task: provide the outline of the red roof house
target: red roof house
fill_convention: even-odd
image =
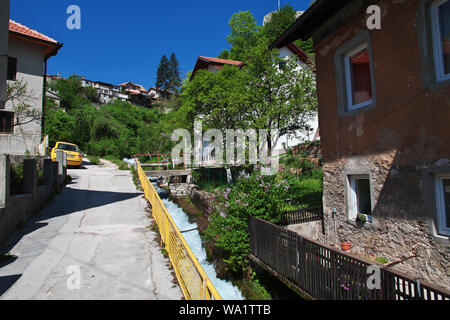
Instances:
[[[196,72],[199,70],[208,70],[214,72],[218,71],[222,69],[224,65],[232,65],[236,66],[240,68],[245,65],[245,63],[240,61],[229,60],[209,57],[199,56],[197,62],[191,75],[190,80],[192,80],[195,76]]]

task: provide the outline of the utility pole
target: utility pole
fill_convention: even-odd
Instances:
[[[281,8],[280,1],[281,0],[278,0],[278,10],[279,12]]]

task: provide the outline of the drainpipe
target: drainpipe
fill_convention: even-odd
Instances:
[[[41,142],[42,142],[45,136],[45,123],[46,105],[46,101],[47,81],[47,62],[50,57],[51,56],[46,56],[44,60],[44,75],[43,94],[42,108],[41,127]]]
[[[49,59],[57,54],[59,50],[63,47],[63,43],[58,43],[54,49],[48,54],[44,57],[44,74],[43,95],[42,108],[41,129],[41,142],[43,141],[45,134],[45,122],[46,102],[47,81],[47,65],[48,59]]]

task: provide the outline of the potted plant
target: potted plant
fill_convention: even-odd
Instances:
[[[359,222],[363,223],[367,222],[367,216],[364,214],[359,213],[357,216],[356,221]]]

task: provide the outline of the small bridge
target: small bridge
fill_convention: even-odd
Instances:
[[[159,178],[175,178],[178,180],[186,180],[188,176],[192,175],[192,169],[186,167],[185,164],[181,165],[175,165],[171,158],[171,154],[137,154],[133,156],[136,160],[141,159],[140,166],[147,176]]]

